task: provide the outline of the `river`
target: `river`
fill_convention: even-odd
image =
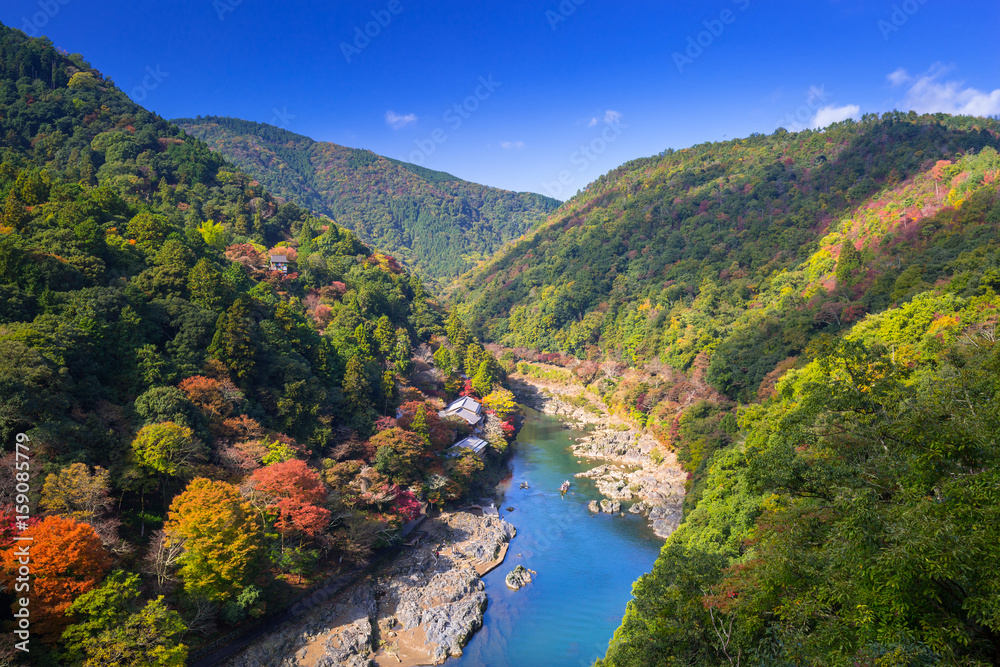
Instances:
[[[568,449],[581,432],[563,429],[558,419],[529,409],[513,450],[511,482],[507,483],[500,514],[518,528],[503,566],[484,576],[489,602],[482,629],[470,640],[463,656],[447,660],[448,667],[525,667],[588,666],[603,654],[624,613],[634,581],[652,568],[662,543],[649,528],[644,518],[626,512],[625,516],[591,515],[586,506],[590,500],[602,498],[591,480],[574,478],[573,474],[590,469],[599,463],[578,460]],[[530,584],[518,591],[509,591],[504,582],[505,575],[518,564],[537,572]],[[571,480],[571,491],[564,495],[559,492],[561,482]],[[522,480],[530,484],[530,489],[519,489]]]

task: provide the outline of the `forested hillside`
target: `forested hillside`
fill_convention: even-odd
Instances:
[[[269,196],[262,185],[185,132],[135,104],[79,55],[56,52],[51,43],[0,25],[0,526],[1,606],[16,612],[30,599],[30,664],[183,665],[190,647],[283,604],[332,570],[367,560],[375,548],[391,543],[424,502],[439,506],[468,492],[485,466],[497,466],[511,433],[509,393],[498,388],[504,371],[393,257],[369,250],[354,233]],[[483,396],[490,411],[487,459],[443,450],[469,431],[466,424],[437,418],[448,391]],[[14,594],[12,579],[23,564],[14,539],[31,538],[29,590]],[[4,620],[0,662],[11,665],[15,636]],[[288,260],[287,272],[271,262],[275,254]],[[433,349],[449,368],[433,368]],[[473,377],[463,388],[457,369]]]
[[[534,193],[516,193],[471,183],[446,174],[375,155],[370,151],[349,148],[312,139],[269,125],[228,118],[177,119],[176,123],[264,184],[270,192],[330,218],[357,233],[362,240],[402,259],[427,276],[446,281],[463,272],[539,224],[560,202]]]
[[[997,323],[1000,234],[1000,123],[995,119],[893,113],[794,134],[784,132],[675,151],[627,164],[601,178],[560,210],[548,224],[465,277],[452,296],[476,333],[513,349],[508,354],[563,365],[610,406],[674,450],[690,477],[684,524],[668,540],[653,571],[638,581],[627,614],[601,665],[994,665],[1000,652],[997,511]]]

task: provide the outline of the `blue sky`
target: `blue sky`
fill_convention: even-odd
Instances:
[[[319,2],[247,0],[96,1],[92,0],[5,0],[0,20],[34,35],[48,35],[58,47],[81,54],[140,103],[167,118],[201,115],[225,115],[272,123],[313,138],[371,150],[493,186],[544,193],[562,199],[627,160],[708,141],[826,124],[848,116],[893,109],[1000,114],[1000,54],[995,36],[1000,25],[1000,4],[993,0],[887,0],[717,0],[696,2],[575,0],[509,0],[504,3],[394,0]]]

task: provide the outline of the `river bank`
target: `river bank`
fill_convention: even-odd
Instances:
[[[427,519],[411,535],[401,554],[381,567],[374,576],[355,582],[331,601],[253,645],[226,663],[232,667],[296,666],[307,667],[329,667],[337,664],[352,667],[432,665],[444,662],[449,656],[460,655],[466,642],[482,625],[487,599],[481,577],[503,563],[510,539],[517,533],[511,524],[478,508],[444,513]]]
[[[629,424],[620,418],[609,414],[603,404],[588,397],[582,388],[545,382],[531,377],[515,374],[510,377],[511,387],[519,402],[539,411],[556,417],[568,428],[594,428],[589,435],[578,438],[571,451],[580,458],[608,462],[575,476],[594,480],[599,491],[611,502],[598,502],[588,505],[592,513],[622,511],[621,503],[632,502],[627,511],[645,516],[658,537],[666,539],[682,522],[686,475],[672,452],[664,452],[652,436],[630,428]]]

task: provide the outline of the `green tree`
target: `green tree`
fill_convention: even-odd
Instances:
[[[197,262],[188,275],[187,285],[193,302],[213,311],[220,311],[224,308],[229,291],[221,273],[212,262],[203,258]]]
[[[73,664],[84,660],[85,647],[100,634],[119,625],[135,607],[135,602],[140,596],[139,575],[121,570],[115,570],[104,580],[100,586],[79,596],[67,610],[67,614],[76,621],[62,633],[62,641],[65,659]]]
[[[0,218],[0,226],[10,227],[17,230],[22,228],[29,218],[24,203],[18,199],[13,188],[8,193],[4,201],[4,205],[2,215]]]
[[[206,220],[198,230],[207,245],[217,250],[222,251],[229,245],[229,234],[222,223],[216,223],[211,220]]]
[[[428,422],[428,417],[427,408],[425,403],[421,403],[417,409],[410,426],[410,430],[421,437],[428,446],[431,441],[430,434],[430,428]]]
[[[152,252],[158,250],[169,234],[176,229],[170,224],[169,220],[163,216],[145,211],[133,217],[128,223],[126,229],[129,236],[137,241],[137,245],[148,252]]]
[[[224,364],[232,374],[238,384],[244,388],[248,387],[256,374],[257,351],[255,342],[256,334],[256,324],[252,316],[250,297],[241,294],[227,311],[220,316],[216,326],[216,331],[209,349],[209,353]]]
[[[485,353],[483,358],[475,374],[471,380],[472,387],[481,396],[485,396],[489,395],[497,384],[501,381],[503,372],[501,367],[492,354]]]
[[[858,282],[855,273],[862,267],[862,259],[861,254],[856,248],[853,241],[849,239],[845,239],[842,244],[835,274],[838,288],[842,290],[848,289]]]
[[[357,432],[364,437],[371,433],[376,413],[372,396],[372,390],[366,367],[357,356],[352,356],[347,365],[342,387],[346,412],[347,423]]]
[[[382,358],[391,359],[395,350],[396,344],[396,331],[387,316],[384,315],[377,320],[374,335],[375,340],[377,344],[379,354]]]
[[[485,351],[478,343],[470,343],[465,351],[464,366],[465,374],[470,377],[474,376],[478,370],[482,362],[485,358]]]
[[[120,622],[106,629],[95,637],[84,641],[83,648],[86,658],[83,662],[83,667],[182,667],[187,664],[188,649],[179,639],[188,630],[179,614],[167,607],[162,595],[155,599],[151,600],[140,610],[123,618]]]
[[[454,310],[452,311],[448,318],[446,326],[447,338],[460,358],[464,358],[466,349],[473,340],[467,329],[465,324]]]
[[[205,452],[202,443],[195,438],[191,429],[171,422],[148,425],[139,431],[132,443],[132,447],[137,463],[141,466],[171,477],[180,477],[191,473],[195,464],[204,459]]]
[[[454,370],[454,364],[451,352],[448,348],[443,345],[433,353],[433,358],[436,366],[447,378]]]

